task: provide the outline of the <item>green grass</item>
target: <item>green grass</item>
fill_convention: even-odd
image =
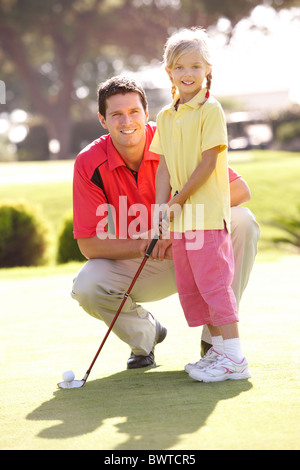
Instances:
[[[5,164],[0,164],[0,200],[7,199],[24,199],[29,202],[38,206],[41,210],[43,214],[51,224],[55,231],[59,230],[63,218],[72,207],[72,183],[73,161],[49,161],[45,162],[36,162]]]
[[[283,253],[296,252],[287,245],[279,246],[274,244],[272,239],[283,234],[280,230],[269,224],[277,216],[296,216],[300,198],[300,153],[265,151],[252,151],[250,152],[230,152],[230,165],[242,175],[249,185],[251,190],[251,200],[245,205],[252,210],[261,226],[261,235],[259,243],[260,252],[264,250],[266,257],[270,251],[272,257],[275,252],[279,254]],[[67,213],[72,209],[72,183],[73,161],[67,161],[55,162],[47,162],[0,164],[0,200],[8,198],[23,199],[39,206],[42,212],[51,225],[54,241],[61,227],[62,222]]]
[[[300,436],[299,351],[300,326],[299,321],[299,283],[300,271],[299,258],[290,256],[275,262],[256,263],[241,305],[240,325],[243,348],[251,367],[252,378],[246,381],[205,384],[192,381],[183,370],[184,364],[199,357],[199,328],[187,328],[177,297],[173,296],[163,301],[145,305],[168,327],[168,337],[156,349],[157,368],[128,372],[125,365],[130,350],[111,333],[83,389],[65,391],[57,390],[56,385],[65,369],[73,369],[77,378],[82,378],[96,352],[107,329],[102,323],[86,315],[69,296],[72,280],[80,265],[72,264],[61,267],[36,268],[24,269],[12,269],[8,278],[3,271],[0,281],[1,305],[0,328],[0,363],[1,369],[0,402],[0,441],[2,450],[70,450],[74,449],[135,450],[268,449],[299,449]]]
[[[51,244],[49,257],[51,265],[55,263],[57,247],[57,241],[58,235],[62,227],[63,220],[72,209],[72,183],[73,161],[50,161],[46,162],[0,164],[0,200],[24,200],[36,206],[41,214],[49,223]]]
[[[39,206],[43,214],[51,224],[56,233],[59,229],[63,218],[72,207],[72,190],[70,182],[61,182],[57,183],[53,182],[54,183],[40,184],[27,184],[9,185],[9,187],[0,186],[0,198],[3,199],[7,198],[10,199],[24,199],[35,205]]]
[[[156,349],[157,367],[149,370],[125,371],[129,350],[112,333],[94,367],[87,384],[80,390],[60,391],[55,387],[65,369],[74,369],[77,378],[82,378],[96,352],[107,329],[102,323],[88,316],[69,296],[72,280],[81,265],[77,263],[58,266],[53,265],[35,268],[0,269],[0,371],[0,447],[4,450],[102,449],[110,450],[281,449],[299,449],[300,436],[299,351],[299,285],[300,271],[299,256],[293,255],[290,250],[274,246],[270,238],[278,232],[266,223],[278,214],[294,215],[299,199],[300,155],[278,152],[233,153],[231,164],[248,181],[253,197],[247,205],[255,214],[262,228],[259,254],[241,304],[240,327],[244,351],[250,363],[252,378],[248,381],[203,384],[192,381],[182,370],[185,363],[199,358],[199,328],[188,328],[176,296],[146,306],[168,327],[168,337]],[[0,198],[23,198],[40,205],[44,214],[56,230],[71,207],[72,162],[44,162],[34,164],[0,165]],[[41,182],[26,182],[28,174]]]
[[[257,220],[261,226],[261,235],[259,245],[260,250],[271,250],[279,247],[274,246],[272,239],[275,237],[283,234],[283,232],[271,225],[269,223],[279,216],[294,216],[298,215],[298,208],[300,200],[300,153],[265,151],[251,151],[253,152],[230,153],[231,159],[230,163],[233,168],[242,175],[249,185],[251,192],[251,199],[246,205],[255,215]],[[280,249],[288,252],[290,247],[281,245]]]

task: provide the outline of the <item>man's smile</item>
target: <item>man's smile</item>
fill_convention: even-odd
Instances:
[[[129,135],[133,134],[136,130],[137,129],[131,129],[129,130],[120,130],[121,133]]]

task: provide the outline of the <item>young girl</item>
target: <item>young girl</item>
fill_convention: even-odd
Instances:
[[[185,369],[193,379],[205,382],[246,379],[250,377],[247,360],[243,355],[239,337],[236,301],[231,287],[234,265],[230,234],[230,211],[227,157],[227,137],[226,124],[223,111],[220,105],[210,94],[212,75],[212,66],[205,31],[199,28],[184,30],[171,36],[166,43],[164,55],[165,68],[172,83],[172,104],[162,109],[157,118],[157,129],[150,150],[161,155],[156,178],[156,203],[163,207],[164,217],[160,220],[155,216],[154,228],[164,235],[168,227],[165,221],[167,214],[171,214],[170,228],[176,279],[180,300],[188,325],[192,327],[207,324],[212,338],[212,348],[199,362],[186,364]],[[182,208],[180,217],[175,209]],[[194,247],[191,240],[194,235],[195,239]],[[173,197],[169,200],[170,190]],[[199,216],[203,212],[203,221]],[[207,88],[202,88],[205,81]]]

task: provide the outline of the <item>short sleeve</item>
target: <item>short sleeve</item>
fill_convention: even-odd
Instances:
[[[161,145],[159,133],[158,127],[155,132],[154,136],[149,148],[150,151],[159,155],[164,155],[164,152]]]
[[[106,204],[107,202],[102,190],[101,190],[88,178],[83,169],[82,170],[77,159],[74,166],[73,189],[73,228],[74,238],[89,238],[96,235],[96,227],[99,221],[99,217],[97,217],[97,208],[102,204]]]
[[[223,110],[217,103],[207,106],[206,112],[203,113],[202,132],[202,144],[201,148],[202,152],[208,150],[217,146],[220,146],[220,152],[226,150],[228,143],[227,134],[227,130],[225,116]]]

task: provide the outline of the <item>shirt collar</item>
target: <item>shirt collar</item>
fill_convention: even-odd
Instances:
[[[181,107],[190,107],[196,109],[198,109],[201,104],[204,100],[207,89],[203,88],[189,101],[183,104],[178,105]],[[176,93],[176,95],[172,102],[170,106],[170,109],[175,111],[175,106],[177,102],[180,97],[178,93]]]
[[[118,167],[125,166],[127,165],[125,163],[114,146],[110,135],[109,135],[107,147],[108,165],[111,172]],[[144,153],[143,161],[141,163],[142,166],[146,160],[154,160],[159,161],[159,155],[148,150],[150,146],[154,133],[155,129],[151,131],[151,126],[147,123],[145,127],[146,137]]]

